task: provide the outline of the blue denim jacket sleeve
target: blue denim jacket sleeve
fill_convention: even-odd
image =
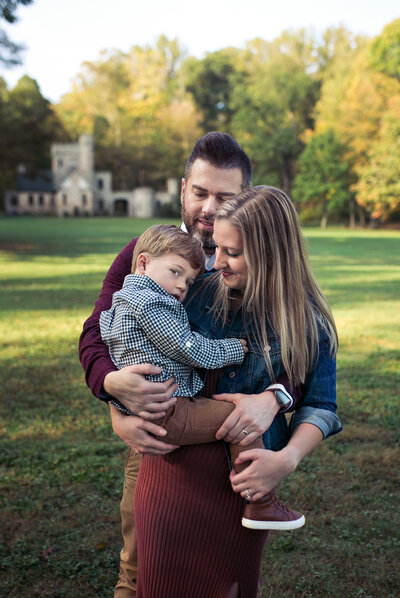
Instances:
[[[324,439],[341,431],[342,429],[340,420],[336,414],[326,409],[322,409],[306,406],[301,406],[298,411],[293,414],[290,424],[290,428],[293,429],[298,425],[302,423],[309,423],[318,427],[322,432]]]
[[[314,368],[307,376],[305,382],[305,395],[303,403],[293,415],[290,424],[291,429],[302,423],[310,423],[316,426],[322,431],[324,438],[331,436],[341,431],[342,427],[336,412],[336,359],[331,357],[330,352],[329,341],[325,338],[321,338],[319,345],[319,351]]]
[[[263,438],[265,447],[272,450],[279,450],[287,444],[292,430],[301,423],[310,423],[320,428],[325,439],[342,430],[340,421],[336,414],[336,359],[331,357],[328,337],[320,330],[319,352],[310,371],[306,377],[304,385],[304,394],[293,416],[289,427],[285,416],[282,412],[276,416],[269,429],[264,433]],[[258,394],[267,388],[272,381],[266,367],[262,350],[252,348],[241,365],[224,368],[219,383],[218,392],[253,394]],[[193,329],[211,338],[224,338],[229,335],[238,338],[247,338],[249,327],[244,324],[240,309],[230,324],[224,327],[213,316],[209,309],[212,303],[213,289],[204,285],[194,300],[190,300],[186,306]],[[270,355],[276,379],[284,372],[280,349],[279,341],[269,330]]]

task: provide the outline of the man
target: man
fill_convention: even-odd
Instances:
[[[102,343],[99,326],[100,312],[110,308],[114,292],[121,289],[125,276],[130,273],[133,250],[136,242],[135,238],[119,254],[108,272],[91,317],[85,322],[80,341],[79,352],[87,383],[94,395],[110,403],[110,412],[114,432],[130,447],[125,466],[124,490],[121,505],[122,532],[125,546],[121,552],[120,577],[114,593],[114,598],[136,598],[136,540],[133,513],[133,496],[140,463],[140,454],[164,455],[179,447],[154,439],[152,435],[165,436],[165,431],[152,421],[162,416],[169,407],[175,403],[175,399],[170,397],[177,387],[172,379],[162,383],[147,382],[145,375],[159,373],[160,369],[148,364],[129,366],[117,371],[110,358],[107,347]],[[182,228],[200,240],[207,257],[206,270],[213,270],[215,248],[212,237],[215,214],[221,203],[251,185],[252,169],[250,160],[234,138],[224,133],[214,132],[206,135],[197,141],[188,160],[181,188]],[[282,405],[271,391],[271,412],[275,415]],[[126,417],[126,409],[130,410],[135,416]],[[220,430],[228,432],[229,426],[224,425]]]

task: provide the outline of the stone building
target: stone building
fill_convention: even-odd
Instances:
[[[79,216],[112,215],[144,218],[155,217],[161,204],[177,204],[179,191],[178,182],[174,179],[168,179],[166,192],[155,192],[152,188],[144,187],[123,191],[113,191],[112,186],[112,173],[107,171],[95,172],[94,167],[94,152],[92,136],[82,135],[76,143],[56,143],[51,146],[51,171],[42,171],[35,177],[28,176],[22,165],[17,171],[17,189],[7,190],[5,196],[5,212],[10,215],[49,214],[60,216]]]

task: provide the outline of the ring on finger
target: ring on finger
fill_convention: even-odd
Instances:
[[[243,434],[247,435],[250,433],[244,428],[243,427],[242,432]]]
[[[249,500],[252,498],[252,494],[250,493],[249,489],[246,489],[245,492],[246,499]]]

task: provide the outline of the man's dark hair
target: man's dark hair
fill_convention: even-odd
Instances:
[[[222,169],[231,169],[240,168],[243,177],[242,188],[245,189],[251,185],[252,177],[252,166],[249,158],[245,152],[240,146],[234,137],[228,134],[219,132],[209,132],[204,136],[197,140],[186,164],[185,175],[186,180],[189,178],[193,164],[198,159],[206,161],[214,167]]]

